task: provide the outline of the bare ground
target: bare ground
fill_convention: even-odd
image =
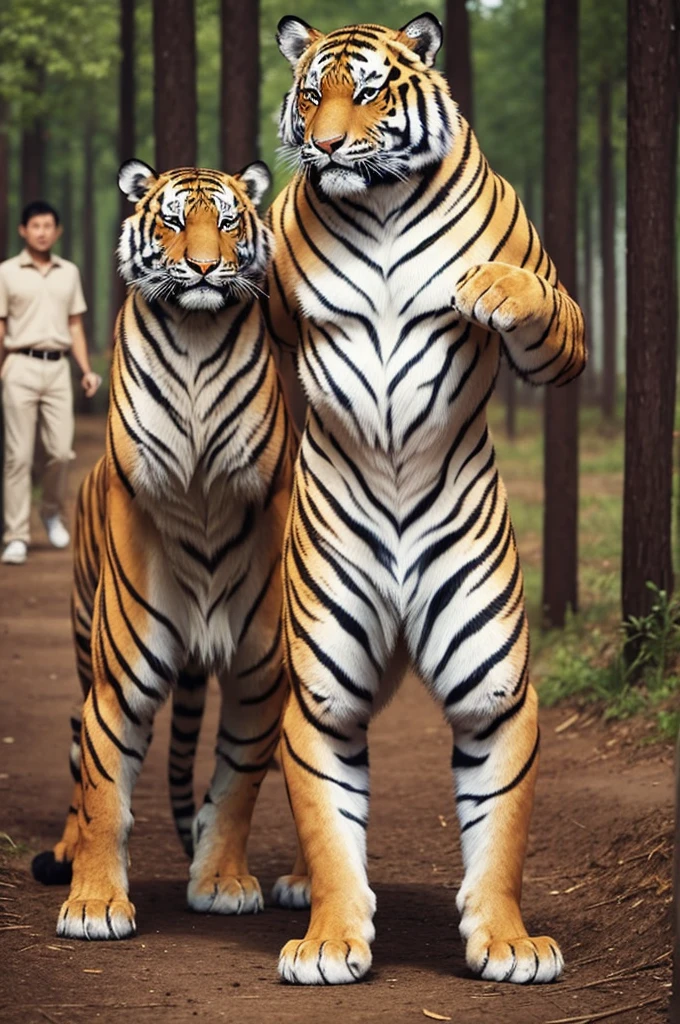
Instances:
[[[0,1020],[21,1024],[152,1021],[324,1022],[419,1021],[434,1013],[462,1024],[546,1024],[567,1019],[653,1024],[665,1020],[669,989],[672,763],[669,749],[630,744],[622,731],[582,717],[560,730],[572,715],[567,708],[543,713],[542,764],[525,878],[524,909],[530,931],[552,934],[561,944],[568,964],[563,980],[552,986],[528,988],[484,983],[468,974],[458,933],[454,898],[461,872],[449,769],[451,737],[422,687],[412,679],[371,729],[373,803],[369,842],[369,871],[379,901],[373,972],[363,984],[331,990],[290,987],[277,982],[276,959],[284,940],[304,935],[307,914],[268,907],[263,915],[247,918],[202,917],[186,910],[184,895],[188,866],[173,833],[164,778],[169,722],[165,709],[134,799],[136,825],[131,843],[131,886],[138,913],[138,938],[127,942],[82,944],[55,938],[56,915],[66,890],[39,887],[30,877],[30,857],[58,839],[69,797],[68,714],[77,691],[68,621],[70,554],[49,550],[36,523],[35,544],[26,567],[0,567],[0,830],[11,838],[0,838]],[[293,863],[294,835],[280,773],[272,772],[264,784],[251,835],[251,865],[265,889]],[[72,490],[102,448],[103,423],[93,420],[80,422]],[[217,694],[211,693],[197,773],[201,786],[209,779]]]

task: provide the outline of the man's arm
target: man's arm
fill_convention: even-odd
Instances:
[[[6,320],[0,317],[0,370],[1,370],[4,360],[6,353],[4,345],[4,341],[6,332]]]
[[[81,383],[87,399],[93,397],[101,383],[101,377],[91,370],[87,348],[87,344],[81,314],[69,316],[69,326],[72,342],[72,354],[83,375]]]

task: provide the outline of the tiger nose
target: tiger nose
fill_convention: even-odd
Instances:
[[[336,151],[344,143],[346,136],[345,134],[321,140],[314,138],[313,142],[316,147],[329,155]]]
[[[186,258],[186,262],[189,267],[195,271],[200,273],[204,276],[208,274],[219,263],[219,259],[204,261],[192,258],[187,255]]]

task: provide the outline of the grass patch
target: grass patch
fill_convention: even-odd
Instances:
[[[605,425],[597,408],[585,408],[580,411],[579,546],[579,612],[570,616],[565,630],[541,630],[543,496],[543,459],[542,402],[518,409],[516,441],[510,442],[505,435],[503,405],[494,399],[488,412],[496,447],[499,467],[506,485],[525,578],[525,593],[532,640],[532,671],[544,704],[553,704],[563,700],[600,705],[606,718],[627,718],[639,714],[652,717],[663,737],[674,738],[680,727],[680,604],[663,593],[654,593],[654,607],[646,619],[621,627],[621,563],[624,444],[622,420]],[[629,667],[624,658],[624,645],[637,635],[642,660]]]

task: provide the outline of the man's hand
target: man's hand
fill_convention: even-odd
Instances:
[[[101,376],[92,371],[88,371],[82,376],[81,385],[84,391],[86,398],[91,398],[94,396],[102,382]]]

